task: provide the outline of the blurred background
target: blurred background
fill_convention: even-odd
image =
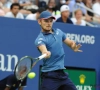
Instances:
[[[54,20],[54,24],[53,27],[55,28],[59,28],[66,33],[68,38],[75,41],[77,43],[81,43],[83,52],[81,53],[76,53],[74,52],[64,45],[65,53],[66,54],[65,61],[65,65],[66,69],[65,72],[67,72],[77,88],[77,90],[100,90],[100,65],[99,61],[100,57],[100,49],[99,51],[100,45],[100,0],[0,0],[0,80],[1,80],[12,73],[13,73],[15,65],[21,57],[26,55],[36,57],[40,55],[34,44],[35,39],[39,33],[40,32],[40,28],[37,22],[38,19],[40,15],[43,11],[47,10],[52,13],[53,16],[55,16],[56,20]],[[40,73],[41,75],[40,68],[41,70],[42,61],[40,61],[33,70],[31,71],[36,73],[36,77],[33,79],[27,79],[27,87],[23,90],[39,90],[39,87],[41,82]]]
[[[79,25],[86,26],[86,25],[94,27],[99,27],[100,25],[100,4],[99,6],[100,0],[0,0],[0,16],[5,17],[17,18],[31,20],[37,20],[37,17],[38,19],[40,13],[45,10],[47,10],[51,12],[53,16],[57,17],[56,18],[55,23],[59,17],[64,17],[66,20],[67,18],[71,19],[72,23],[75,25]],[[67,13],[62,13],[61,8],[62,5],[67,5],[69,9],[68,8]],[[11,4],[13,6],[12,4],[16,3],[14,4],[18,3],[20,6],[20,8],[11,8]],[[16,14],[14,17],[13,14]],[[62,9],[64,10],[64,6]],[[68,21],[67,23],[69,23]]]

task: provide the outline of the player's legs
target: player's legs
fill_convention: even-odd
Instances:
[[[42,76],[42,80],[40,90],[58,90],[59,86],[60,88],[60,83],[58,82],[60,82],[58,78],[56,77],[58,77],[56,73],[54,72],[50,72],[46,73],[43,73]]]
[[[77,90],[77,89],[73,82],[68,78],[69,79],[63,80],[61,87],[57,90]]]
[[[75,86],[72,81],[68,78],[68,74],[67,74],[62,70],[55,70],[57,71],[52,71],[47,73],[43,73],[42,75],[42,79],[41,88],[40,90],[77,90]]]
[[[41,84],[40,90],[58,90],[59,86],[59,85],[58,81],[57,81],[53,79],[48,78],[44,78]]]

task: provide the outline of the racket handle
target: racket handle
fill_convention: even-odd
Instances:
[[[39,60],[43,59],[46,55],[47,54],[44,54],[38,57]]]

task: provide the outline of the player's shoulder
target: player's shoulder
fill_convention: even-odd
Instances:
[[[54,28],[53,30],[55,30],[57,32],[62,33],[62,30],[58,28]]]
[[[40,32],[36,39],[42,38],[40,39],[44,38],[44,37],[43,33]]]
[[[57,31],[61,31],[61,29],[57,28],[53,28],[53,30]]]
[[[35,42],[40,41],[44,41],[45,39],[44,35],[41,33],[40,32],[35,41]]]

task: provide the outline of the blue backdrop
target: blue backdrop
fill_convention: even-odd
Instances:
[[[35,39],[39,33],[40,32],[40,28],[37,22],[36,21],[32,21],[15,19],[4,18],[0,18],[0,79],[1,79],[12,73],[13,73],[14,67],[17,61],[23,56],[28,55],[36,57],[40,54],[36,48],[34,43]],[[64,44],[65,55],[66,53],[65,62],[65,66],[83,67],[88,68],[95,68],[97,73],[97,84],[100,85],[100,65],[99,61],[100,57],[100,49],[99,51],[100,44],[100,40],[99,42],[100,36],[100,30],[99,28],[95,28],[78,26],[71,25],[59,23],[54,23],[54,28],[58,28],[65,32],[69,38],[76,41],[76,43],[80,43],[82,44],[82,48],[80,48],[84,51],[81,53],[77,53],[73,52],[70,48],[65,45]],[[35,90],[38,90],[39,80],[39,65],[43,64],[41,60],[32,71],[36,72],[36,77],[33,79],[28,79],[27,88],[26,86],[25,90],[33,90],[32,87]],[[97,90],[100,90],[100,88],[97,88]]]

